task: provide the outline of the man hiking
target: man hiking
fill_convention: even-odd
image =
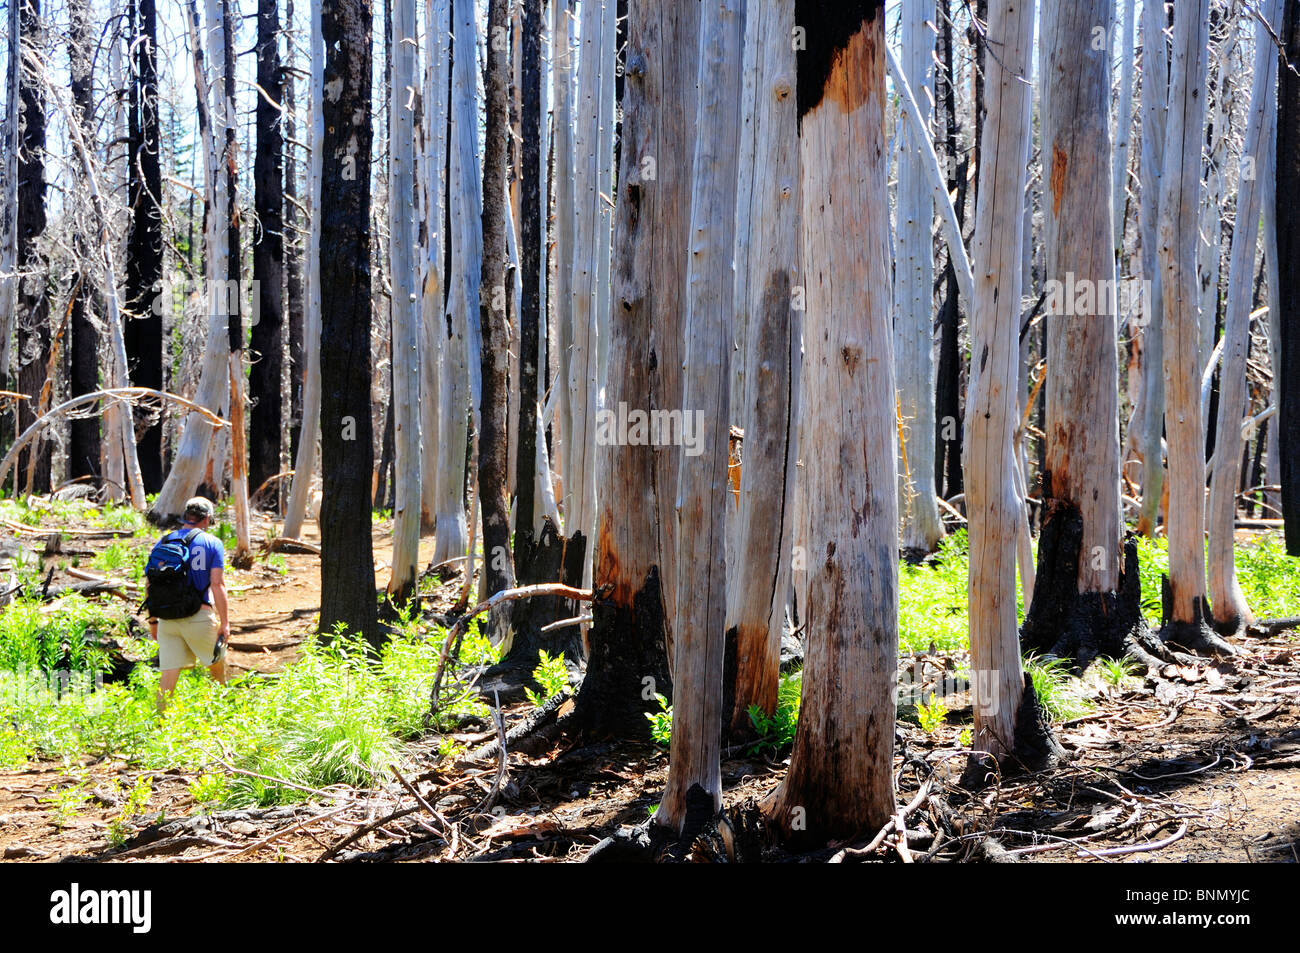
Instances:
[[[207,532],[214,515],[213,503],[202,497],[195,497],[186,502],[182,527],[162,537],[151,552],[145,569],[150,630],[158,645],[161,676],[158,698],[158,711],[165,711],[167,696],[175,689],[181,669],[201,662],[218,682],[224,684],[227,677],[225,655],[229,632],[228,602],[224,576],[224,547],[219,538]]]

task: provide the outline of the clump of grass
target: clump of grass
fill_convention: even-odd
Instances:
[[[1103,657],[1097,660],[1096,665],[1097,670],[1104,681],[1114,687],[1118,687],[1137,674],[1139,670],[1135,662],[1126,658],[1116,659]]]
[[[1029,672],[1038,703],[1050,721],[1055,722],[1067,721],[1085,714],[1090,708],[1090,704],[1080,695],[1076,680],[1069,673],[1067,660],[1032,655],[1024,659],[1025,669]]]

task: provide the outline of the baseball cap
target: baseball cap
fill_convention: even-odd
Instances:
[[[186,501],[184,512],[185,516],[192,518],[196,521],[213,517],[215,509],[211,501],[201,496],[196,496]]]

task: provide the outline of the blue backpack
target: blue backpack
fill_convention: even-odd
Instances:
[[[150,615],[162,619],[176,619],[187,618],[197,613],[204,604],[203,595],[194,585],[190,577],[190,547],[193,540],[201,531],[195,528],[182,536],[167,534],[152,548],[145,570],[147,595],[140,609],[147,608]]]

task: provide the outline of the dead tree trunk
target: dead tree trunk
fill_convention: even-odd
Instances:
[[[967,403],[964,470],[970,542],[969,613],[975,723],[974,749],[967,777],[978,782],[987,768],[986,754],[1010,766],[1018,761],[1036,769],[1053,760],[1054,748],[1021,665],[1015,599],[1017,526],[1022,517],[1022,499],[1017,487],[1014,441],[1019,411],[1019,332],[1023,272],[1024,178],[1030,143],[1028,74],[1034,23],[1034,4],[1025,0],[994,0],[990,4],[986,63],[988,112],[980,149],[981,178],[973,258],[976,289],[971,318],[971,366]]]
[[[745,0],[710,0],[701,8],[696,142],[692,173],[693,191],[686,286],[685,349],[682,371],[682,431],[677,498],[678,540],[676,597],[673,610],[675,698],[668,780],[655,822],[676,834],[689,836],[694,823],[715,813],[721,806],[720,753],[726,585],[726,508],[731,502],[729,476],[729,404],[734,242]],[[694,431],[694,443],[685,443],[688,426]]]
[[[470,414],[477,415],[479,371],[478,367],[479,287],[482,250],[478,131],[476,40],[477,30],[473,4],[463,0],[454,0],[452,7],[452,35],[451,142],[448,188],[450,211],[451,268],[439,378],[441,411],[438,430],[441,449],[437,478],[434,565],[467,554],[469,542],[465,508],[466,469]]]
[[[75,243],[78,260],[78,269],[69,330],[69,397],[91,393],[99,389],[99,335],[91,316],[95,275],[91,263],[94,256],[80,228]],[[71,92],[74,116],[85,139],[93,138],[90,132],[94,121],[93,64],[95,36],[91,25],[89,0],[69,0],[69,54],[71,65]],[[68,476],[73,479],[87,475],[98,475],[100,468],[100,419],[95,416],[69,421]]]
[[[1278,59],[1269,37],[1280,29],[1279,0],[1261,0],[1257,11],[1262,20],[1255,25],[1255,51],[1250,106],[1241,155],[1241,169],[1238,177],[1237,210],[1231,242],[1220,380],[1217,433],[1208,509],[1209,551],[1209,592],[1214,626],[1221,634],[1232,635],[1254,620],[1237,579],[1234,558],[1236,501],[1242,467],[1241,442],[1245,438],[1242,421],[1249,413],[1246,372],[1250,348],[1251,284],[1260,230],[1263,190],[1256,169],[1267,173],[1271,164],[1262,156],[1273,140],[1276,107],[1274,101]]]
[[[1163,287],[1164,374],[1167,385],[1166,427],[1168,435],[1170,596],[1164,639],[1190,649],[1233,651],[1207,627],[1205,556],[1205,461],[1201,414],[1200,334],[1198,315],[1197,243],[1208,50],[1209,0],[1190,0],[1176,6],[1167,133],[1167,157],[1162,178],[1158,238]]]
[[[323,484],[320,518],[321,544],[321,589],[320,632],[329,634],[340,624],[378,645],[370,502],[373,458],[371,403],[371,293],[368,215],[371,196],[371,85],[372,81],[371,8],[367,0],[336,0],[321,11],[321,31],[325,51],[324,88],[331,91],[322,101],[324,130],[320,216],[321,240],[320,282],[321,294],[320,371],[322,390],[320,411]]]
[[[236,542],[231,561],[236,568],[246,569],[251,566],[250,516],[248,492],[245,375],[243,364],[243,332],[242,313],[245,299],[242,283],[242,261],[237,193],[239,151],[237,139],[235,23],[237,16],[235,0],[223,0],[223,14],[225,67],[223,71],[225,101],[223,111],[227,117],[222,165],[225,175],[229,219],[227,227],[228,258],[227,287],[233,290],[234,304],[229,313],[229,401],[231,428],[231,490],[233,518]],[[217,469],[217,481],[221,481],[221,469]]]
[[[1117,263],[1122,256],[1127,204],[1127,187],[1132,121],[1132,99],[1134,68],[1134,28],[1135,0],[1123,0],[1123,11],[1119,44],[1119,59],[1121,71],[1121,79],[1117,104],[1115,146],[1113,154],[1112,189],[1112,206],[1114,237],[1114,251]]]
[[[205,160],[205,186],[208,211],[205,237],[208,325],[195,402],[210,410],[219,411],[230,391],[228,319],[232,308],[239,308],[239,293],[229,294],[230,200],[223,162],[227,146],[227,124],[236,120],[229,112],[225,78],[225,18],[222,0],[206,0],[205,29],[212,62],[212,76],[209,82],[200,31],[197,4],[191,1],[189,29],[193,48],[201,144]],[[188,413],[168,476],[148,515],[160,525],[179,519],[186,499],[194,493],[206,469],[213,434],[210,422],[196,411]]]
[[[908,84],[921,112],[920,123],[908,122],[898,170],[894,332],[899,411],[902,418],[903,441],[898,482],[902,515],[902,545],[905,549],[927,553],[935,549],[943,535],[934,486],[934,439],[933,290],[934,286],[933,239],[934,205],[924,167],[932,108],[934,35],[927,23],[928,7],[920,1],[902,5],[902,58]]]
[[[692,155],[695,134],[694,81],[698,66],[699,5],[689,2],[664,5],[658,0],[630,0],[619,187],[616,204],[612,300],[605,413],[623,406],[648,414],[656,405],[654,385],[664,357],[656,348],[661,329],[680,326],[679,308],[684,296],[691,189],[690,164],[663,158]],[[587,672],[576,702],[574,718],[589,735],[639,739],[649,734],[644,713],[656,710],[655,693],[672,696],[667,636],[665,566],[673,564],[663,551],[664,525],[673,521],[672,502],[655,476],[659,450],[647,439],[631,440],[597,440],[598,481],[594,586],[600,598],[594,603]],[[557,273],[557,304],[565,308],[562,267]],[[566,178],[557,159],[557,209]],[[560,157],[563,132],[557,119],[556,154]]]
[[[164,389],[164,361],[163,318],[151,305],[163,276],[162,191],[157,66],[157,20],[155,0],[134,0],[132,48],[133,65],[129,101],[128,199],[130,212],[126,259],[126,348],[131,359],[130,380],[134,386]],[[147,492],[156,492],[163,486],[162,425],[144,415],[137,419],[138,448],[141,470]]]
[[[250,344],[252,355],[248,389],[253,400],[250,414],[248,479],[255,488],[281,471],[281,448],[284,420],[282,393],[284,338],[284,152],[283,121],[284,81],[279,52],[278,0],[258,0],[257,27],[257,82],[262,92],[257,96],[256,111],[257,138],[254,165],[255,204],[259,225],[253,249],[253,276],[258,297],[258,319],[252,326]],[[271,503],[279,499],[278,486],[271,491]]]
[[[394,433],[394,546],[388,596],[397,606],[409,604],[415,593],[419,554],[421,503],[421,359],[420,308],[417,292],[417,249],[415,164],[418,44],[415,0],[393,0],[390,116],[389,259],[391,276],[392,404],[390,412]]]
[[[308,186],[310,201],[310,219],[306,255],[306,309],[304,332],[300,437],[294,460],[294,473],[284,524],[284,535],[293,539],[300,536],[312,488],[312,481],[318,458],[318,443],[321,425],[321,405],[320,348],[322,295],[321,278],[321,223],[324,135],[323,103],[325,53],[323,45],[320,4],[311,4],[310,160]]]
[[[424,109],[420,179],[422,188],[424,214],[422,255],[420,419],[421,427],[421,529],[432,532],[436,529],[438,471],[440,458],[445,452],[440,440],[439,384],[443,371],[441,345],[444,339],[447,289],[445,255],[447,245],[446,196],[450,47],[450,0],[431,0],[425,4],[426,69],[424,79]]]
[[[745,75],[753,77],[742,114],[749,117],[741,152],[752,156],[752,190],[741,189],[739,219],[748,219],[749,232],[742,250],[739,229],[737,239],[735,312],[750,315],[749,333],[740,343],[746,350],[742,416],[745,435],[734,565],[729,564],[724,717],[731,735],[742,736],[752,732],[748,711],[753,704],[770,713],[775,710],[779,679],[780,645],[789,591],[793,536],[793,497],[797,457],[796,434],[802,331],[801,316],[794,306],[794,288],[802,285],[799,257],[800,172],[797,145],[798,112],[794,86],[796,60],[792,38],[795,25],[795,0],[773,0],[751,11],[746,24]]]
[[[508,470],[508,373],[510,334],[506,305],[506,221],[505,189],[508,125],[508,0],[489,0],[487,69],[485,75],[486,111],[482,205],[482,249],[478,312],[481,331],[482,400],[480,406],[478,485],[483,524],[484,598],[514,586],[514,571],[510,545]]]
[[[1164,3],[1143,3],[1142,54],[1140,188],[1139,224],[1141,252],[1141,269],[1145,284],[1142,304],[1141,371],[1142,376],[1139,448],[1142,460],[1141,502],[1136,532],[1154,538],[1164,486],[1164,451],[1163,280],[1159,264],[1157,235],[1161,186],[1165,152],[1165,129],[1168,106],[1168,55]]]
[[[305,300],[304,251],[307,244],[302,222],[298,169],[293,150],[298,133],[294,42],[286,43],[286,57],[282,68],[284,120],[284,140],[289,147],[283,152],[284,174],[284,215],[285,287],[287,355],[288,411],[285,424],[289,467],[296,461],[303,420],[303,379],[305,367]],[[286,0],[285,23],[293,23],[293,0]],[[288,495],[283,490],[280,499],[287,507]]]
[[[17,321],[17,390],[30,398],[17,404],[19,433],[36,421],[40,393],[45,383],[50,350],[50,303],[47,288],[47,266],[38,246],[47,224],[45,165],[46,135],[45,94],[36,59],[44,57],[44,32],[40,0],[11,0],[19,3],[20,23],[16,40],[24,58],[20,68],[19,99],[21,110],[17,181],[17,245],[16,268],[19,275]],[[51,443],[39,440],[21,455],[15,473],[34,473],[29,486],[37,493],[48,492],[51,485]]]
[[[16,325],[18,282],[16,275],[17,248],[18,160],[19,151],[21,43],[16,40],[20,35],[19,3],[9,3],[6,21],[9,38],[6,71],[6,110],[4,123],[3,176],[4,193],[0,211],[0,384],[10,390],[14,383],[10,375],[13,352],[12,346]],[[5,436],[5,446],[14,432],[16,413],[16,408],[0,412],[0,430]]]
[[[1279,336],[1280,368],[1274,383],[1279,411],[1278,419],[1281,497],[1288,554],[1300,557],[1300,205],[1294,198],[1300,191],[1300,77],[1286,65],[1300,63],[1300,0],[1287,0],[1282,38],[1285,59],[1279,69],[1276,162],[1276,209],[1278,240],[1280,319]]]
[[[1044,7],[1042,151],[1050,186],[1044,202],[1047,294],[1046,447],[1042,480],[1045,509],[1035,589],[1021,636],[1023,648],[1071,659],[1080,672],[1096,655],[1123,656],[1126,642],[1145,632],[1138,598],[1121,599],[1121,590],[1135,589],[1124,576],[1120,499],[1119,384],[1117,349],[1119,299],[1114,248],[1110,113],[1110,47],[1096,49],[1090,38],[1097,27],[1109,33],[1114,9],[1110,0],[1082,0],[1074,4]]]
[[[787,777],[765,804],[766,813],[788,841],[818,843],[878,830],[895,811],[892,765],[895,716],[894,681],[897,651],[897,444],[894,367],[890,329],[884,2],[856,2],[833,9],[802,0],[796,4],[796,21],[806,33],[806,47],[798,52],[797,99],[802,165],[802,259],[807,289],[801,405],[804,419],[802,454],[807,488],[808,554],[807,642],[801,712]]]

